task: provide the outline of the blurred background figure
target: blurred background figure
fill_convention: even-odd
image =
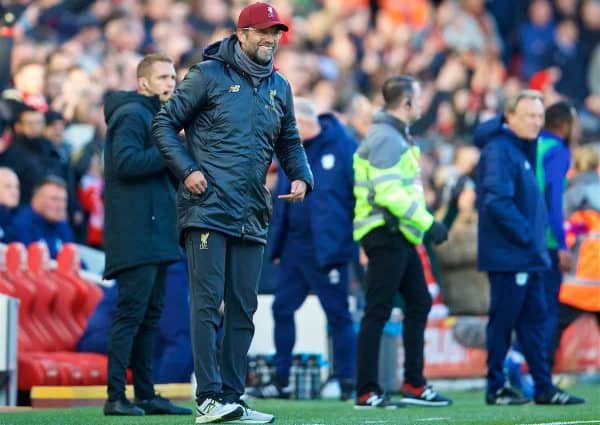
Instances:
[[[355,352],[356,338],[348,303],[349,289],[349,265],[356,252],[357,247],[352,240],[352,221],[354,202],[352,193],[353,183],[352,159],[357,143],[342,123],[332,113],[318,115],[314,103],[302,97],[295,97],[294,104],[298,128],[313,174],[320,183],[303,203],[287,203],[280,200],[275,201],[270,240],[271,248],[271,259],[278,264],[275,282],[273,307],[276,376],[275,381],[266,388],[260,388],[255,392],[258,396],[289,398],[292,389],[288,387],[295,336],[294,313],[303,303],[309,293],[317,295],[325,312],[333,345],[333,378],[338,380],[341,388],[341,399],[351,399],[354,386]],[[275,195],[289,193],[291,182],[280,170]]]
[[[30,204],[23,207],[15,214],[12,225],[11,241],[18,241],[26,245],[38,241],[44,241],[48,247],[51,258],[55,258],[64,243],[74,241],[74,235],[73,230],[67,220],[67,207],[68,199],[66,183],[60,177],[48,176],[34,188]]]
[[[13,216],[19,204],[19,198],[20,194],[19,181],[16,173],[7,167],[0,167],[0,242],[8,242],[11,238]]]
[[[599,172],[600,156],[597,150],[589,146],[576,148],[573,155],[574,175],[569,183],[565,200],[565,209],[567,220],[567,244],[574,254],[572,273],[566,275],[559,296],[560,301],[557,335],[554,341],[554,351],[558,348],[562,335],[569,325],[583,314],[594,314],[600,331],[600,179]]]

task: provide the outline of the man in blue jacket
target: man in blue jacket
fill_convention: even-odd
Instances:
[[[278,397],[289,397],[288,386],[295,335],[294,313],[302,304],[311,291],[318,296],[327,317],[333,343],[333,355],[336,373],[342,387],[342,398],[350,398],[353,388],[356,338],[348,305],[349,264],[356,249],[352,239],[352,223],[354,200],[352,192],[353,184],[352,156],[357,147],[357,142],[335,116],[330,113],[318,115],[312,102],[303,98],[295,98],[294,103],[299,132],[314,176],[319,183],[304,203],[289,204],[279,201],[275,204],[272,228],[272,246],[271,259],[279,263],[275,286],[273,307],[276,375],[276,380],[273,390],[263,394]],[[276,194],[289,193],[290,180],[280,170],[278,178]]]
[[[553,364],[553,356],[558,323],[560,286],[562,282],[562,273],[570,270],[571,266],[570,252],[567,248],[565,238],[563,208],[563,199],[566,186],[566,177],[570,164],[569,142],[576,119],[576,112],[573,106],[565,101],[560,101],[548,107],[545,113],[545,126],[538,139],[537,160],[537,173],[538,183],[546,203],[549,225],[546,231],[547,246],[551,260],[551,268],[545,272],[543,277],[546,294],[547,313],[545,337],[546,347],[549,363]]]
[[[55,259],[64,242],[74,242],[73,230],[67,220],[67,183],[59,177],[53,176],[47,176],[34,188],[30,204],[21,208],[14,216],[12,223],[12,229],[10,241],[18,241],[28,246],[31,242],[42,241],[48,246],[50,257]]]
[[[490,308],[487,332],[488,365],[486,403],[504,405],[526,404],[529,400],[506,385],[503,370],[503,362],[511,342],[512,330],[516,331],[535,384],[535,403],[540,404],[583,404],[583,399],[565,393],[552,385],[544,338],[546,307],[542,274],[550,266],[550,260],[546,247],[545,230],[547,221],[544,200],[538,187],[535,173],[536,155],[536,141],[544,121],[544,107],[540,95],[534,91],[523,91],[507,103],[505,115],[484,123],[476,130],[475,141],[482,151],[477,173],[477,207],[479,215],[478,242],[478,269],[488,272],[490,284]]]

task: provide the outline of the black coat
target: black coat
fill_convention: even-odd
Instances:
[[[181,184],[178,195],[178,225],[181,236],[190,227],[210,229],[265,244],[272,209],[271,195],[265,184],[266,174],[275,151],[287,176],[292,180],[304,180],[311,191],[313,179],[297,130],[290,85],[279,72],[275,71],[254,87],[250,78],[234,63],[233,52],[237,39],[233,36],[206,48],[204,61],[193,66],[174,94],[157,115],[153,125],[153,134],[169,166],[180,181],[194,170],[201,170],[208,181],[208,189],[200,196],[193,195]],[[183,145],[176,135],[185,128],[186,141]]]
[[[113,278],[121,271],[135,266],[177,261],[180,257],[175,226],[175,193],[164,161],[155,145],[151,139],[150,128],[153,117],[160,108],[158,97],[146,97],[133,92],[115,92],[108,96],[105,103],[105,116],[108,127],[104,157],[105,177],[105,223],[104,236],[106,256],[105,278]]]
[[[75,194],[75,185],[74,176],[69,164],[62,161],[59,153],[52,143],[44,137],[34,138],[33,139],[17,134],[5,154],[9,157],[12,164],[8,164],[16,173],[19,177],[21,194],[20,199],[20,205],[27,205],[30,203],[34,188],[38,184],[47,176],[52,175],[62,178],[67,185],[70,205],[78,205],[74,198]]]

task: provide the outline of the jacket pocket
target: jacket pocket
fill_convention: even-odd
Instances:
[[[263,191],[263,195],[266,208],[265,209],[263,213],[263,221],[268,224],[272,216],[273,208],[273,204],[272,195],[270,191],[265,184],[262,187]]]
[[[185,201],[189,203],[195,203],[200,201],[207,197],[209,193],[212,189],[210,183],[206,189],[203,193],[199,195],[195,194],[188,190],[184,184],[180,184],[180,192],[181,198]]]

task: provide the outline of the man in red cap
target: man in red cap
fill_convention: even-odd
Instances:
[[[245,423],[271,423],[275,417],[250,409],[240,398],[245,390],[246,358],[254,332],[253,316],[257,307],[257,290],[272,207],[270,194],[264,183],[274,152],[291,183],[290,193],[279,197],[290,202],[300,202],[312,187],[313,178],[296,125],[291,88],[287,80],[273,68],[273,57],[283,31],[288,30],[271,4],[255,3],[243,9],[239,17],[236,34],[205,48],[202,62],[194,65],[154,121],[153,135],[172,172],[181,182],[178,192],[178,228],[181,241],[185,243],[189,265],[191,328],[196,380],[197,423],[233,421]],[[219,308],[223,300],[225,306],[224,331],[220,357],[217,362],[216,334],[220,319]],[[182,144],[177,135],[185,129],[186,143]]]

